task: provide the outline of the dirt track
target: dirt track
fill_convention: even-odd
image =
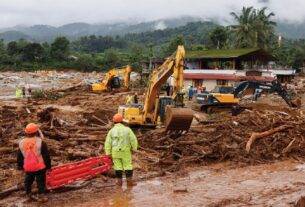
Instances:
[[[109,178],[106,183],[101,179],[95,179],[85,188],[71,192],[51,194],[51,201],[46,205],[70,206],[75,205],[92,206],[97,203],[105,203],[104,206],[122,206],[119,201],[130,202],[132,206],[171,206],[172,201],[176,206],[237,206],[254,205],[285,206],[298,198],[303,191],[304,172],[295,170],[296,165],[290,158],[297,160],[299,165],[305,154],[305,127],[304,111],[288,109],[283,101],[273,96],[262,97],[257,103],[248,104],[255,110],[244,112],[236,118],[227,113],[216,114],[209,116],[197,112],[197,118],[188,134],[178,137],[174,137],[165,134],[163,129],[149,130],[135,130],[140,142],[140,152],[134,155],[136,174],[136,178],[142,181],[130,192],[119,193],[113,186],[113,179]],[[1,128],[0,152],[1,182],[0,191],[20,181],[21,177],[15,169],[15,154],[18,140],[22,135],[22,128],[30,121],[34,121],[40,124],[51,152],[53,165],[79,160],[96,155],[105,138],[107,131],[111,126],[111,117],[116,112],[118,105],[124,104],[125,96],[130,92],[95,94],[89,92],[75,81],[77,87],[59,88],[63,96],[57,100],[51,100],[43,98],[38,100],[7,100],[1,102]],[[262,132],[284,126],[283,130],[252,142],[250,153],[246,153],[246,147],[252,132]],[[0,206],[11,206],[15,204],[15,200],[22,197],[22,192],[17,192],[11,197],[0,201]],[[185,191],[184,185],[188,185],[187,192],[173,193],[175,180],[178,185],[178,191]],[[49,95],[57,94],[58,90],[53,89]],[[229,161],[229,166],[215,163],[221,163]],[[105,193],[103,189],[106,184],[106,189],[111,193]],[[232,166],[239,166],[244,168],[232,169]],[[163,175],[167,177],[150,179]],[[270,164],[256,165],[262,163],[275,163]],[[99,200],[102,195],[105,199]],[[287,159],[291,161],[278,161]],[[67,82],[64,78],[63,85]],[[36,204],[27,204],[31,206]]]

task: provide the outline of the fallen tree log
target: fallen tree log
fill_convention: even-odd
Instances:
[[[251,145],[258,139],[267,137],[281,131],[283,131],[289,128],[292,128],[292,126],[288,125],[282,125],[284,126],[280,126],[276,128],[265,131],[260,133],[256,132],[252,133],[246,145],[246,149],[247,153],[249,153],[251,149]]]
[[[0,153],[3,154],[11,153],[17,151],[17,149],[13,147],[1,147],[0,149]]]
[[[16,185],[11,187],[0,192],[0,199],[2,199],[17,191],[22,190],[24,188],[23,184],[18,184]]]

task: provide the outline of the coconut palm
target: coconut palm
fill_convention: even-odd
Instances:
[[[267,48],[269,42],[271,38],[274,34],[274,26],[277,24],[270,19],[275,15],[272,13],[266,14],[267,7],[257,10],[252,7],[243,7],[242,11],[239,15],[234,12],[230,13],[238,24],[232,26],[234,32],[236,36],[236,47],[256,47]]]
[[[256,46],[267,49],[268,44],[270,41],[270,40],[274,33],[274,27],[276,26],[276,22],[272,21],[271,18],[272,18],[276,15],[272,12],[266,15],[266,12],[267,8],[265,7],[259,10],[256,10],[255,15],[255,20],[254,25],[256,33]]]
[[[235,12],[231,12],[231,14],[237,23],[237,24],[232,26],[232,28],[236,35],[236,43],[237,47],[249,47],[253,46],[256,38],[255,37],[254,25],[255,15],[253,7],[243,7],[241,14],[236,14]]]

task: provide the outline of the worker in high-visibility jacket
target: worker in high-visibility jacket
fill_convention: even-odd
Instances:
[[[117,185],[122,186],[123,173],[125,173],[127,184],[130,187],[134,185],[132,178],[133,174],[132,157],[132,151],[136,151],[138,147],[138,142],[136,137],[132,130],[128,127],[122,124],[123,118],[121,114],[116,114],[113,118],[114,126],[108,133],[106,139],[104,147],[106,155],[110,156],[112,158],[113,166],[117,180]]]
[[[25,187],[26,194],[30,200],[40,201],[45,202],[49,199],[45,196],[46,190],[46,171],[51,168],[51,161],[47,145],[42,139],[43,135],[39,129],[38,125],[33,123],[29,123],[25,129],[26,137],[20,140],[19,145],[19,149],[17,155],[18,170],[23,170],[25,173],[24,187]],[[31,189],[32,185],[35,180],[37,184],[38,190],[38,197],[33,195]]]

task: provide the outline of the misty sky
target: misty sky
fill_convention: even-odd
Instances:
[[[305,0],[0,0],[0,28],[18,25],[23,25],[46,24],[57,26],[68,23],[76,22],[99,23],[123,21],[130,21],[139,22],[179,16],[197,16],[209,19],[216,19],[221,22],[231,22],[232,20],[229,14],[232,11],[239,11],[244,6],[248,6],[261,7],[266,6],[276,14],[276,18],[288,21],[301,21],[305,19]]]

